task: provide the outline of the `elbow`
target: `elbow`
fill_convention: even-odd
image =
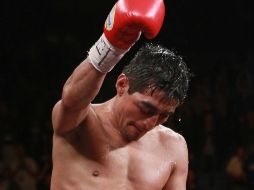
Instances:
[[[89,103],[88,104],[85,102],[83,97],[78,93],[76,89],[69,85],[65,85],[62,92],[62,96],[61,101],[62,99],[62,105],[65,109],[70,111],[74,111],[82,109],[84,109]]]

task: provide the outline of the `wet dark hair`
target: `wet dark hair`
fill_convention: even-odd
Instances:
[[[181,56],[177,55],[172,51],[158,44],[147,43],[139,49],[133,59],[124,68],[122,72],[128,77],[129,81],[129,93],[131,94],[135,92],[143,92],[148,89],[152,89],[152,93],[157,90],[162,90],[165,94],[165,98],[173,98],[179,100],[180,103],[182,103],[186,97],[189,85],[190,78],[192,74],[189,71],[189,69],[186,64],[183,60]]]

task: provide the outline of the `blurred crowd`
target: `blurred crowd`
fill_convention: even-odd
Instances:
[[[253,190],[254,188],[254,87],[254,62],[253,55],[228,53],[215,56],[210,56],[212,62],[217,63],[209,65],[209,61],[201,64],[208,64],[207,69],[203,69],[198,72],[198,76],[193,78],[190,95],[186,102],[177,112],[174,119],[169,122],[169,127],[174,125],[174,129],[179,131],[186,139],[189,146],[189,166],[188,189],[191,190]]]

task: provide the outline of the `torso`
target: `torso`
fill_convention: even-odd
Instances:
[[[158,126],[144,135],[143,137],[122,147],[116,148],[110,147],[108,138],[103,130],[101,122],[93,113],[89,113],[85,123],[84,123],[72,132],[64,136],[54,135],[53,142],[53,166],[51,190],[115,190],[138,190],[143,189],[150,190],[161,190],[167,181],[174,169],[176,162],[174,158],[176,133],[169,129],[162,126]]]

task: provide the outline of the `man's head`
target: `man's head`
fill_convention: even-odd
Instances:
[[[190,74],[189,70],[186,65],[181,56],[177,55],[173,52],[166,48],[160,45],[147,44],[141,48],[130,62],[129,64],[125,66],[122,72],[128,77],[129,83],[129,93],[131,94],[135,92],[143,92],[148,89],[152,92],[159,90],[165,92],[165,98],[175,99],[182,103],[186,97],[190,79]]]
[[[171,51],[159,45],[147,44],[141,48],[127,66],[123,70],[119,76],[116,83],[118,108],[118,126],[121,126],[120,131],[127,140],[135,140],[141,137],[147,132],[160,124],[164,123],[175,110],[185,99],[187,92],[190,78],[190,74],[188,69],[181,57],[176,55]]]

